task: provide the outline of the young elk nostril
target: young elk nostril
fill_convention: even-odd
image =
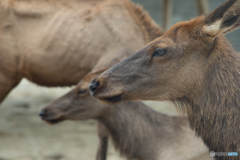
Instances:
[[[91,93],[92,94],[95,92],[100,85],[100,82],[96,82],[94,79],[90,84],[89,86],[89,90]]]
[[[42,119],[43,118],[47,116],[47,110],[46,109],[42,109],[44,110],[40,111],[39,115]]]

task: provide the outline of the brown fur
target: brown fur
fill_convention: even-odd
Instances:
[[[108,138],[111,138],[115,148],[124,156],[129,160],[137,159],[140,160],[196,160],[194,159],[203,160],[211,160],[208,150],[200,139],[196,137],[194,132],[190,128],[189,123],[186,117],[169,116],[153,111],[141,102],[125,102],[112,106],[100,103],[96,100],[92,99],[84,83],[80,82],[74,89],[64,96],[55,101],[43,109],[41,116],[44,120],[50,123],[55,123],[64,120],[83,120],[94,119],[98,121],[98,133],[100,142],[96,160],[105,160],[107,150]],[[207,158],[199,158],[203,156]]]
[[[147,13],[137,6],[132,3],[128,0],[92,0],[88,1],[82,0],[71,0],[67,1],[63,0],[0,0],[0,91],[0,102],[4,99],[7,94],[19,83],[22,78],[26,78],[34,83],[45,86],[67,86],[77,84],[77,82],[87,76],[85,79],[91,79],[95,74],[107,69],[117,62],[116,57],[120,60],[132,54],[139,48],[155,38],[152,33],[153,31],[160,35],[164,34],[162,30],[151,18]]]
[[[220,152],[236,152],[240,150],[240,97],[240,59],[239,54],[235,52],[223,34],[233,31],[239,27],[240,7],[240,0],[229,0],[208,15],[204,16],[185,22],[180,22],[171,27],[163,36],[155,40],[133,55],[122,61],[100,75],[92,81],[90,89],[92,96],[105,103],[114,104],[124,101],[135,100],[170,100],[187,111],[191,126],[195,129],[199,136],[201,136],[211,151]],[[239,157],[215,157],[220,160],[239,159]]]
[[[151,18],[147,12],[143,10],[142,6],[135,4],[131,3],[127,3],[129,4],[128,6],[129,10],[132,14],[139,26],[142,30],[143,34],[144,32],[146,42],[149,42],[163,35],[163,30],[160,30],[159,27],[156,22],[151,20]]]

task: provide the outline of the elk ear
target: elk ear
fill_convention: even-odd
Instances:
[[[209,37],[214,38],[216,37],[220,34],[224,33],[225,34],[230,32],[240,27],[240,0],[228,0],[223,4],[210,13],[211,14],[206,15],[204,24],[202,29],[202,33],[207,36],[211,36]]]

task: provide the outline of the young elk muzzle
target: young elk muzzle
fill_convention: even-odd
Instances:
[[[240,0],[228,0],[223,4],[206,16],[202,16],[186,22],[180,22],[171,27],[163,36],[155,40],[133,55],[117,64],[97,77],[91,83],[89,88],[93,97],[98,99],[102,102],[110,104],[115,104],[122,101],[137,100],[158,100],[162,101],[167,100],[174,102],[187,110],[191,125],[194,127],[198,134],[202,136],[206,144],[214,151],[240,151],[240,86],[240,57],[233,49],[224,35],[236,29],[240,26]],[[228,159],[225,157],[218,157],[218,159]]]

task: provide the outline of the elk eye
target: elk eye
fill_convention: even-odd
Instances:
[[[154,51],[152,56],[164,56],[166,54],[166,50],[164,49],[158,48]]]
[[[77,95],[83,94],[87,92],[87,89],[80,89],[77,94],[79,94]]]

